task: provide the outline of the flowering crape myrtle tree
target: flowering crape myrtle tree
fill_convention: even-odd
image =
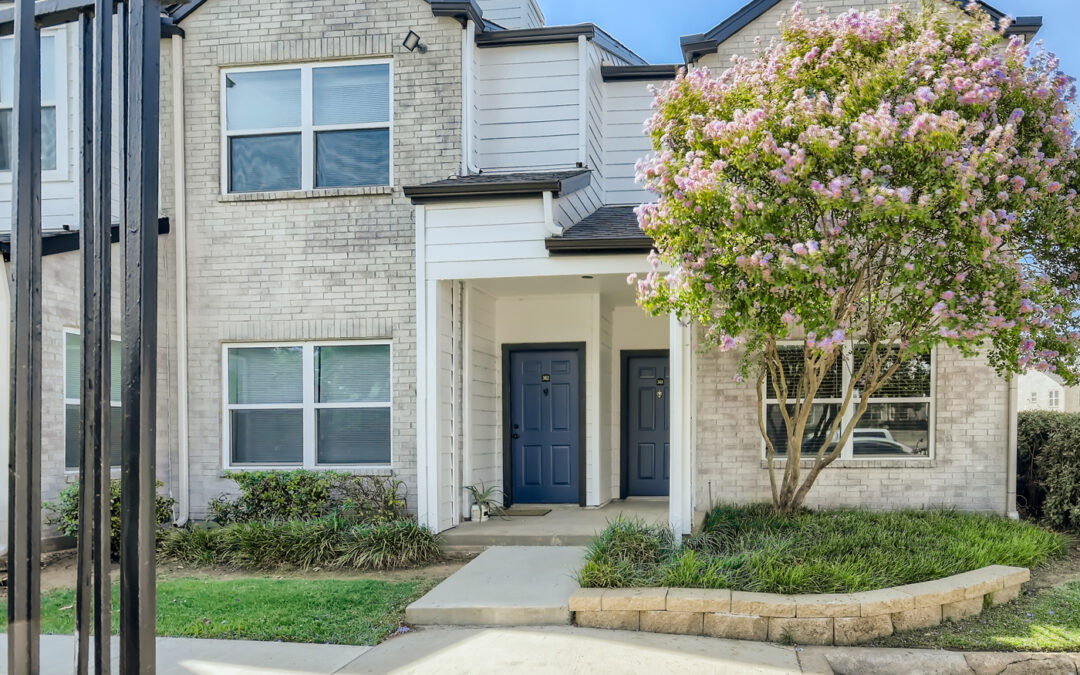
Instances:
[[[963,21],[951,21],[927,8],[918,18],[900,12],[808,18],[796,7],[777,41],[715,77],[703,69],[690,70],[656,95],[655,112],[647,125],[656,153],[638,164],[639,176],[660,198],[638,209],[640,227],[654,239],[653,272],[636,282],[640,305],[656,314],[673,314],[702,328],[704,347],[741,352],[740,377],[752,376],[758,385],[759,411],[775,508],[782,513],[799,508],[821,471],[840,456],[874,393],[893,380],[911,378],[936,345],[954,347],[966,356],[983,355],[1004,377],[1034,367],[1076,382],[1080,335],[1080,209],[1072,108],[1076,90],[1050,54],[1033,54],[1019,37],[1007,41],[974,6]],[[767,432],[764,399],[776,399],[786,435],[782,446]],[[828,387],[834,413],[823,422],[814,401]],[[838,361],[848,372],[838,396],[835,389]],[[781,477],[776,457],[786,456]],[[795,359],[786,343],[796,341]]]

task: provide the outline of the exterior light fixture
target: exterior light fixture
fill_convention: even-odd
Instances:
[[[411,52],[418,50],[422,54],[427,52],[427,46],[420,41],[420,36],[415,31],[410,30],[401,45]]]

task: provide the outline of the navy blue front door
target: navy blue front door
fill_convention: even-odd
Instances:
[[[519,503],[578,503],[581,477],[579,473],[580,444],[579,377],[579,352],[572,350],[553,350],[549,351],[515,351],[510,354],[509,388],[511,461],[513,501]]]
[[[669,361],[667,356],[630,356],[627,360],[627,370],[628,404],[626,429],[628,436],[627,496],[667,496],[669,491],[670,448],[669,435]]]

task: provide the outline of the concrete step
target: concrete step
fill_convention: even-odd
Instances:
[[[495,626],[564,625],[570,623],[569,596],[579,588],[574,576],[584,563],[585,549],[581,547],[557,546],[496,546],[488,549],[406,609],[406,622],[416,625],[491,625]]]
[[[521,533],[491,533],[475,530],[464,530],[456,528],[442,533],[447,547],[478,547],[507,546],[515,547],[522,546],[586,546],[596,538],[596,533],[583,534],[543,534]]]

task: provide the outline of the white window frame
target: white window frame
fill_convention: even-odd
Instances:
[[[67,422],[66,409],[68,405],[81,405],[81,387],[79,397],[69,397],[67,390],[67,343],[68,335],[79,335],[81,344],[81,329],[73,327],[65,327],[62,332],[62,366],[63,380],[62,384],[63,410],[64,468],[65,474],[76,474],[80,471],[80,467],[71,467],[66,464],[66,454]],[[110,411],[112,415],[119,415],[121,410],[121,401],[112,401],[110,395]],[[120,336],[114,334],[110,336],[110,342],[121,342]],[[112,473],[118,473],[120,469],[119,465],[111,465]]]
[[[908,457],[855,455],[853,451],[853,434],[848,439],[841,451],[839,459],[865,463],[904,461],[933,461],[936,456],[937,348],[930,351],[930,396],[908,397],[870,397],[871,403],[929,403],[928,422],[928,449],[926,455],[913,455]],[[848,341],[843,342],[841,394],[847,391],[854,373],[854,348],[858,342]],[[770,395],[767,378],[762,383],[762,415],[767,417],[768,405],[779,405],[779,400]],[[862,397],[854,395],[845,415],[840,429],[847,428],[854,416],[854,410]],[[812,404],[835,404],[842,407],[844,397],[835,398],[815,398]],[[789,347],[804,346],[804,342],[796,340],[785,340],[777,343],[779,347]],[[762,458],[767,458],[767,445],[763,437],[761,443]],[[775,461],[786,461],[787,456],[776,454]],[[811,458],[803,454],[803,459]],[[789,403],[795,400],[789,399]]]
[[[1048,407],[1053,410],[1057,410],[1061,408],[1061,392],[1057,390],[1050,390],[1048,393]]]
[[[55,147],[56,151],[56,168],[42,171],[41,178],[42,182],[53,182],[66,181],[68,177],[69,148],[68,125],[69,106],[68,87],[68,60],[67,37],[68,33],[66,27],[39,31],[41,37],[53,37],[54,59],[54,82],[53,89],[55,98],[51,100],[42,99],[41,108],[54,107],[56,111]],[[13,179],[13,171],[0,171],[0,183],[10,183]],[[0,40],[14,40],[10,35]],[[11,109],[11,107],[0,105],[0,109]]]
[[[322,190],[356,189],[370,187],[394,187],[394,114],[395,110],[394,93],[394,69],[393,58],[372,58],[337,61],[326,61],[222,68],[220,75],[221,182],[222,195],[237,194],[254,194],[250,192],[232,192],[229,184],[231,156],[229,145],[231,137],[295,134],[301,134],[301,187],[297,190],[278,190],[270,192],[292,192]],[[387,64],[389,68],[388,121],[337,125],[313,125],[313,70],[320,68]],[[264,72],[278,70],[299,70],[301,93],[301,126],[263,129],[228,130],[227,122],[227,94],[226,79],[229,74],[248,72]],[[315,133],[325,131],[356,130],[363,129],[389,129],[389,150],[388,181],[385,186],[315,187]]]
[[[393,395],[394,367],[394,353],[392,339],[372,340],[316,341],[262,342],[222,343],[222,433],[223,465],[225,469],[234,471],[293,470],[299,469],[358,472],[391,468],[394,464],[395,448]],[[390,353],[390,380],[388,384],[389,401],[379,402],[316,403],[315,349],[319,347],[358,346],[373,346],[386,345]],[[301,403],[279,404],[233,404],[229,402],[229,352],[234,349],[269,348],[291,348],[302,347],[302,373],[303,391]],[[317,460],[317,409],[332,409],[387,408],[390,412],[390,457],[387,463],[319,464]],[[298,464],[275,464],[233,463],[231,459],[231,418],[230,411],[245,409],[272,410],[303,410],[303,461]]]

